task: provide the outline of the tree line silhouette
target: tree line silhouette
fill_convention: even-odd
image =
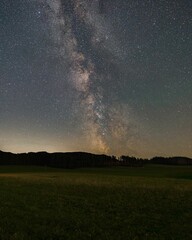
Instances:
[[[72,168],[95,167],[107,167],[118,166],[137,167],[141,167],[145,165],[150,163],[155,164],[180,165],[192,165],[192,159],[185,157],[173,157],[169,158],[159,157],[155,157],[151,159],[146,159],[138,158],[127,156],[122,155],[122,156],[118,158],[114,156],[108,156],[103,154],[101,155],[83,152],[52,153],[42,152],[33,153],[33,152],[26,153],[14,154],[13,153],[0,151],[0,165],[31,165],[52,167],[63,168]]]

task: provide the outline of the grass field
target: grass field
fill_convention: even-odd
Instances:
[[[63,170],[40,167],[28,167],[0,166],[0,240],[27,240],[31,239],[36,240],[69,240],[87,239],[96,240],[116,240],[120,239],[125,240],[157,240],[174,240],[188,240],[192,239],[192,167],[155,166],[149,165],[142,168],[125,168],[89,169]]]

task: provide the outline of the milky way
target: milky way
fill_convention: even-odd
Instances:
[[[129,116],[123,116],[123,109],[120,105],[117,107],[113,102],[116,95],[116,91],[113,87],[118,88],[118,86],[110,86],[110,83],[115,83],[111,79],[118,76],[118,69],[114,74],[114,68],[118,67],[113,61],[115,55],[121,51],[118,47],[112,33],[112,26],[108,23],[103,15],[104,3],[101,1],[65,1],[59,0],[55,1],[47,1],[48,8],[47,13],[49,19],[52,32],[53,43],[58,50],[54,53],[69,63],[69,71],[68,80],[77,92],[79,102],[75,107],[81,111],[82,117],[82,124],[82,134],[85,134],[88,139],[90,149],[97,152],[106,153],[127,147],[128,148],[130,135],[133,133],[129,123]],[[106,80],[112,91],[105,93],[104,85]],[[112,142],[109,141],[112,137]]]
[[[168,156],[179,155],[191,156],[192,150],[191,140],[192,136],[192,67],[191,63],[192,55],[192,3],[188,0],[181,1],[115,0],[23,0],[12,1],[1,0],[0,7],[0,149],[6,151],[21,152],[26,151],[83,151],[119,155],[123,154],[147,157],[158,155]]]

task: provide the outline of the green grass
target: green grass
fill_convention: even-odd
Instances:
[[[192,239],[192,230],[191,226],[192,216],[192,167],[155,166],[149,165],[142,168],[125,168],[89,169],[65,170],[42,167],[16,167],[12,166],[6,167],[0,167],[0,240],[27,240],[32,239],[37,240],[41,239],[50,240],[74,240],[80,239],[115,240],[119,239],[126,240],[141,240],[170,239],[187,240]]]

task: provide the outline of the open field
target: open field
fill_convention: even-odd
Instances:
[[[169,240],[173,239],[184,240],[192,239],[192,230],[191,226],[192,218],[192,167],[156,166],[149,165],[142,168],[125,168],[89,169],[63,170],[39,167],[28,167],[0,166],[0,240],[25,240],[32,239],[36,240],[40,239],[51,240],[65,239],[74,240],[80,239],[115,240],[119,239],[126,240],[153,240],[157,239],[161,240],[165,239]]]

